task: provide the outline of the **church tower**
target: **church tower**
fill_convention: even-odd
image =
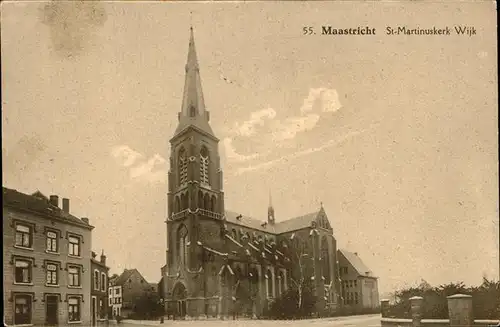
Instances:
[[[165,276],[166,297],[181,300],[186,297],[192,297],[201,291],[194,281],[200,279],[196,277],[202,266],[200,245],[203,240],[202,227],[206,220],[211,225],[215,221],[217,225],[222,222],[224,214],[224,196],[222,183],[223,179],[218,148],[219,139],[215,136],[209,122],[210,116],[205,104],[193,32],[191,27],[185,74],[185,81],[181,108],[178,114],[178,125],[170,142],[170,168],[168,173],[167,218],[167,267]],[[189,303],[186,308],[189,312]]]
[[[275,222],[275,215],[274,208],[272,202],[272,197],[270,192],[269,197],[268,215],[268,223],[270,224],[274,224]]]

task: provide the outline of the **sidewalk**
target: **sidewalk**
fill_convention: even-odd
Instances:
[[[121,321],[121,324],[141,325],[144,326],[154,326],[163,325],[165,324],[160,324],[160,321],[158,320],[138,320],[126,319]],[[115,325],[116,323],[119,327],[120,324],[117,324],[115,320]]]

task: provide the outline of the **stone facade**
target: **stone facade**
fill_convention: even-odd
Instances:
[[[33,195],[24,194],[11,189],[3,188],[3,249],[4,321],[7,325],[32,324],[38,325],[51,324],[64,325],[70,323],[90,325],[90,274],[91,232],[93,228],[86,218],[79,219],[69,214],[69,200],[63,198],[63,209],[59,208],[58,196],[51,196],[50,200],[38,192]]]
[[[260,316],[268,305],[303,277],[312,283],[318,299],[317,311],[337,307],[340,288],[337,263],[337,245],[326,213],[322,206],[315,212],[303,216],[276,222],[274,209],[271,200],[267,209],[267,220],[254,219],[225,209],[222,172],[218,150],[218,141],[209,124],[209,113],[205,107],[193,34],[191,29],[182,107],[179,113],[179,124],[170,142],[170,169],[168,174],[167,263],[162,269],[165,304],[167,312],[178,317],[200,317]]]

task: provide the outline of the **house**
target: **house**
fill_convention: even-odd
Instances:
[[[110,288],[112,290],[110,294],[113,293],[113,299],[117,299],[116,307],[114,302],[113,305],[113,316],[119,315],[125,317],[132,313],[138,300],[146,294],[151,293],[157,294],[156,286],[147,282],[137,269],[125,269],[122,274],[112,281]]]
[[[112,318],[116,318],[117,316],[121,316],[122,301],[122,289],[121,285],[115,285],[115,282],[118,277],[119,276],[115,276],[115,277],[110,278],[108,284],[108,303],[110,310],[108,311],[109,312]]]
[[[305,278],[311,283],[318,301],[315,311],[334,310],[339,306],[339,296],[340,288],[337,265],[337,243],[327,214],[322,205],[312,212],[295,218],[279,217],[270,198],[268,206],[262,210],[264,219],[249,217],[237,212],[227,210],[223,189],[223,173],[220,161],[218,146],[219,141],[209,123],[210,116],[205,105],[193,32],[191,28],[185,72],[185,81],[181,109],[178,115],[178,125],[170,141],[170,168],[168,174],[168,202],[166,266],[162,274],[167,313],[182,317],[198,317],[202,316],[227,317],[235,313],[252,317],[258,316],[295,281]]]
[[[342,286],[342,291],[343,303],[358,310],[375,309],[379,307],[378,279],[372,272],[363,262],[357,253],[353,253],[345,250],[340,249],[338,252],[340,275]]]
[[[3,187],[3,263],[4,271],[3,278],[4,322],[8,325],[57,325],[71,323],[90,325],[90,278],[91,232],[94,227],[89,224],[88,218],[78,218],[70,213],[69,199],[63,198],[61,208],[58,195],[52,195],[48,198],[38,191],[30,195]]]
[[[108,309],[108,277],[109,267],[106,266],[106,257],[103,250],[98,261],[96,258],[97,256],[96,252],[92,252],[91,263],[91,281],[90,285],[92,285],[91,292],[91,316],[92,324],[95,325],[99,322],[107,321]]]

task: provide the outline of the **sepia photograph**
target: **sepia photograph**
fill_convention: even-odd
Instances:
[[[1,66],[3,230],[3,318],[5,326],[181,326],[230,327],[316,326],[391,327],[500,326],[500,245],[499,222],[497,12],[495,1],[54,1],[11,1],[1,1]]]

